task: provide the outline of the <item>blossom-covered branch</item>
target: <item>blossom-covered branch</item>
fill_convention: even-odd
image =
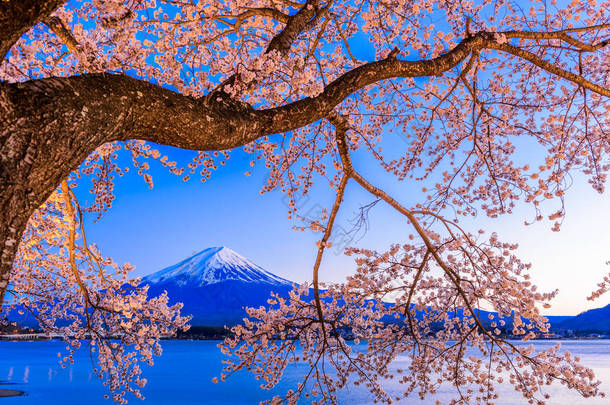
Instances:
[[[548,219],[557,232],[566,213],[564,197],[575,171],[581,171],[596,191],[603,192],[609,168],[610,2],[450,2],[432,3],[419,0],[325,1],[236,1],[96,0],[65,4],[58,0],[0,0],[0,296],[31,310],[47,330],[55,329],[59,302],[70,308],[71,335],[100,334],[100,375],[108,376],[120,402],[122,389],[138,394],[139,370],[126,346],[139,341],[134,331],[144,331],[144,358],[157,351],[156,339],[185,325],[176,308],[167,308],[166,296],[150,300],[135,281],[123,288],[129,266],[117,267],[87,242],[82,224],[84,214],[101,215],[113,205],[115,181],[129,171],[116,160],[121,153],[129,155],[136,171],[152,189],[151,165],[158,164],[186,180],[197,175],[204,181],[229,159],[231,149],[241,148],[252,156],[251,166],[263,165],[269,174],[261,192],[279,189],[286,194],[289,217],[306,221],[296,229],[322,232],[312,273],[313,301],[307,284],[288,297],[273,297],[270,309],[256,309],[226,345],[239,359],[227,366],[227,374],[242,368],[252,369],[272,387],[289,361],[306,361],[310,370],[286,401],[313,393],[330,402],[349,381],[366,385],[377,400],[391,402],[382,380],[398,375],[406,395],[434,393],[443,378],[456,386],[458,401],[488,403],[495,397],[494,385],[507,379],[529,399],[545,400],[543,385],[558,380],[588,396],[600,393],[590,371],[556,349],[536,353],[501,339],[504,330],[526,338],[548,327],[538,309],[554,296],[537,292],[529,280],[528,267],[513,254],[516,244],[503,242],[495,234],[469,233],[459,222],[460,217],[509,215],[521,203],[533,208],[525,223]],[[345,252],[356,256],[357,273],[343,284],[322,286],[322,257],[338,232],[337,218],[344,192],[355,183],[374,199],[394,209],[411,236],[408,243],[397,241],[384,252],[352,247]],[[353,168],[350,158],[364,153],[417,201],[410,207],[377,185],[365,170]],[[332,188],[336,201],[315,220],[302,215],[298,201],[322,182]],[[71,189],[79,178],[91,179],[92,205],[80,208]],[[182,165],[160,151],[154,143],[194,150],[192,161]],[[341,336],[348,330],[369,343],[367,352],[351,346]],[[409,370],[392,370],[392,359],[407,352],[413,362]],[[122,346],[104,346],[103,331],[126,335]],[[481,356],[474,359],[465,355],[468,347],[476,347]],[[501,319],[485,319],[484,309],[497,311]],[[605,279],[592,298],[609,289]]]

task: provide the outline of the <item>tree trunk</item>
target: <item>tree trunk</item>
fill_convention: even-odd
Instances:
[[[9,186],[0,188],[1,192],[0,197],[0,309],[4,300],[5,293],[10,279],[10,274],[12,266],[19,244],[20,239],[28,219],[29,215],[27,208],[26,210],[27,201],[26,197],[22,191]]]
[[[30,216],[46,196],[36,195],[29,178],[31,173],[35,146],[30,139],[13,134],[13,136],[6,136],[0,130],[0,308],[3,301],[10,277],[10,272],[19,244],[21,237]],[[5,112],[0,109],[0,115]]]
[[[14,43],[30,28],[43,20],[60,6],[66,0],[13,0],[9,1],[0,1],[0,60],[3,60],[6,54]]]

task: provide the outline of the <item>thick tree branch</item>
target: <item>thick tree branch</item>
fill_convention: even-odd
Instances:
[[[267,48],[266,52],[276,51],[283,55],[287,54],[298,35],[306,29],[319,11],[321,0],[309,0],[302,6],[298,12],[289,18],[284,28],[270,42]]]
[[[70,30],[60,18],[52,15],[43,22],[50,28],[50,30],[58,36],[67,47],[73,55],[77,58],[83,69],[89,69],[94,55],[89,59]]]
[[[392,57],[362,65],[347,72],[329,84],[319,96],[304,99],[279,107],[262,110],[257,110],[243,103],[196,99],[176,93],[145,81],[122,75],[92,74],[71,77],[33,80],[22,83],[0,84],[2,128],[0,132],[0,144],[6,149],[8,137],[45,137],[46,151],[38,150],[34,159],[49,183],[45,185],[43,198],[94,149],[104,143],[117,140],[140,139],[187,149],[206,150],[218,150],[239,147],[263,136],[293,130],[307,125],[325,117],[340,103],[355,92],[381,80],[392,78],[440,75],[456,66],[472,53],[484,49],[498,49],[527,60],[548,71],[604,96],[610,96],[610,90],[588,81],[582,77],[551,64],[529,52],[495,40],[493,34],[480,32],[460,42],[454,49],[433,59],[414,61],[402,61]],[[46,168],[56,166],[60,160],[61,179],[47,175]],[[63,149],[67,158],[58,159],[54,152]]]
[[[276,108],[256,110],[243,103],[213,100],[206,101],[185,96],[145,81],[122,75],[100,74],[87,74],[65,78],[49,78],[17,83],[0,83],[0,145],[5,156],[20,153],[10,149],[23,149],[33,142],[36,146],[32,152],[31,161],[36,162],[29,175],[33,179],[26,182],[40,195],[38,204],[42,202],[64,177],[96,148],[106,142],[131,139],[141,139],[187,149],[206,150],[218,150],[238,147],[266,135],[285,132],[302,127],[323,118],[337,105],[354,92],[380,80],[395,77],[437,75],[459,64],[480,41],[480,36],[461,42],[455,49],[446,54],[430,60],[416,61],[402,61],[390,58],[364,65],[350,71],[329,84],[319,96],[305,99]],[[7,177],[12,169],[3,162],[1,169]],[[48,167],[54,167],[57,175],[49,175]],[[9,138],[20,141],[8,142]]]
[[[0,2],[0,61],[4,60],[7,53],[15,42],[32,27],[44,20],[62,4],[66,1],[64,0],[6,0]]]

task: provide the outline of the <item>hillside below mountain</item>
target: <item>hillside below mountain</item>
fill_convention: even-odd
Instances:
[[[587,331],[610,332],[610,304],[604,307],[590,310],[583,312],[576,316],[570,317],[562,321],[557,324],[553,324],[553,329],[560,329],[576,331]]]

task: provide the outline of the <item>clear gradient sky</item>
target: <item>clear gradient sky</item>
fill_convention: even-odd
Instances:
[[[210,246],[228,246],[271,272],[297,282],[310,280],[319,234],[296,232],[290,228],[297,223],[287,220],[287,210],[280,191],[259,195],[267,172],[261,164],[252,169],[249,165],[252,156],[243,152],[234,152],[227,165],[214,173],[204,185],[196,177],[185,183],[162,167],[153,165],[154,190],[150,190],[141,177],[131,173],[117,181],[116,198],[113,208],[97,223],[88,225],[88,236],[101,247],[103,254],[109,255],[119,262],[127,262],[136,265],[135,275],[143,275],[162,269]],[[551,225],[548,221],[525,227],[523,221],[533,217],[531,206],[518,206],[514,214],[494,220],[484,217],[462,223],[467,230],[474,231],[481,228],[497,232],[502,240],[518,242],[521,260],[533,263],[532,278],[542,290],[560,290],[548,315],[573,315],[587,309],[604,306],[610,301],[609,294],[592,303],[585,299],[610,268],[604,263],[610,259],[610,195],[598,195],[586,182],[586,178],[577,176],[566,196],[567,215],[560,233],[551,232]],[[369,231],[354,245],[384,250],[392,243],[405,241],[409,232],[402,217],[380,202],[371,210]],[[362,155],[354,155],[355,166],[400,202],[408,205],[416,202],[418,187],[390,180],[374,161]],[[325,256],[321,276],[323,281],[341,281],[354,270],[353,258],[344,257],[337,249],[331,249]],[[346,191],[345,200],[337,219],[337,227],[348,230],[361,205],[373,200],[353,183]],[[335,198],[325,184],[319,184],[303,203],[303,212],[331,206]],[[356,34],[352,50],[359,60],[374,60],[374,51],[363,34]],[[522,144],[517,155],[518,160],[532,164],[541,158],[533,145]],[[384,150],[402,154],[406,149],[402,139],[395,136],[384,136]],[[169,154],[171,159],[184,163],[190,160],[192,152],[161,146],[160,150]],[[84,184],[78,194],[80,200],[93,198],[85,191],[91,184]],[[252,171],[252,176],[246,178],[245,171]]]
[[[288,220],[282,193],[278,191],[263,195],[259,193],[266,171],[262,165],[255,167],[250,178],[243,174],[250,169],[251,155],[239,151],[233,154],[226,167],[220,167],[204,185],[196,177],[185,183],[162,167],[153,166],[154,190],[149,190],[143,179],[134,173],[117,180],[115,205],[95,224],[90,222],[87,227],[88,237],[99,245],[103,254],[111,256],[118,262],[128,262],[136,266],[135,275],[144,275],[173,264],[203,249],[213,246],[228,246],[273,273],[297,282],[310,280],[316,249],[315,242],[321,236],[310,231],[298,232],[291,229],[295,222]],[[518,207],[515,214],[495,220],[483,217],[462,224],[472,232],[480,228],[497,232],[503,240],[518,241],[520,258],[533,264],[532,278],[542,290],[560,290],[548,315],[572,315],[587,309],[604,306],[610,299],[607,295],[594,302],[586,302],[586,297],[609,270],[605,263],[610,257],[610,209],[610,196],[595,193],[582,178],[568,190],[566,198],[567,215],[560,233],[550,232],[551,224],[544,222],[529,226],[523,224],[524,219],[531,217],[531,207]],[[371,210],[369,231],[354,244],[383,250],[391,243],[405,241],[409,231],[401,217],[380,202]],[[353,259],[341,255],[336,248],[326,254],[321,275],[322,281],[341,281],[354,270]],[[337,226],[350,229],[359,206],[373,200],[353,183],[347,190],[344,203],[337,220]],[[385,182],[381,171],[363,157],[355,156],[355,165],[369,173],[397,199],[408,204],[414,193],[407,184]],[[330,207],[335,198],[324,184],[320,184],[303,204],[304,211],[323,207]],[[174,159],[187,161],[192,152],[160,147]],[[82,202],[92,198],[86,191],[88,184],[83,184],[77,195]]]

